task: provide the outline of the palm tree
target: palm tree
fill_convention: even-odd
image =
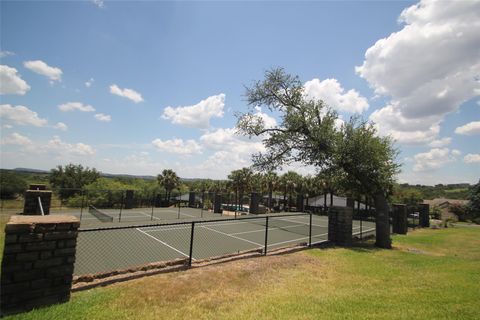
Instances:
[[[289,195],[289,199],[288,203],[289,209],[290,211],[290,205],[292,194],[292,192],[296,191],[297,186],[301,185],[302,176],[297,173],[293,171],[289,171],[280,177],[280,185],[281,185],[284,196],[284,206],[286,206],[286,202],[287,194]]]
[[[243,205],[243,196],[245,191],[251,190],[253,171],[248,168],[241,168],[243,169],[233,171],[227,176],[230,181],[229,185],[233,189],[235,193],[236,202],[241,208]]]
[[[271,211],[272,207],[272,198],[274,189],[276,188],[279,182],[279,178],[277,174],[277,173],[270,171],[263,175],[263,183],[268,191],[268,207]]]
[[[173,170],[169,169],[164,169],[161,174],[160,173],[157,177],[157,181],[161,187],[162,185],[165,190],[165,196],[167,200],[167,206],[169,206],[170,202],[170,198],[172,190],[178,187],[179,183],[179,178],[175,172]]]

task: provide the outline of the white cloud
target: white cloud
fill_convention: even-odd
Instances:
[[[6,129],[10,129],[14,127],[13,126],[8,124],[4,124],[6,125],[1,126]]]
[[[94,4],[99,8],[103,9],[105,6],[104,0],[91,0],[93,4]]]
[[[260,139],[256,138],[249,139],[248,137],[236,134],[236,128],[220,128],[215,130],[204,133],[200,138],[200,141],[208,148],[216,150],[223,150],[231,152],[249,156],[254,153],[265,151],[263,144]]]
[[[111,121],[111,117],[112,116],[101,113],[97,113],[99,114],[95,114],[94,117],[96,120],[104,122],[109,122]]]
[[[392,101],[383,109],[389,109],[387,113],[398,115],[400,118],[397,124],[377,122],[384,132],[391,132],[398,136],[405,137],[412,142],[411,132],[425,142],[435,139],[435,129],[447,114],[456,111],[461,104],[479,94],[478,90],[480,83],[477,79],[480,72],[480,56],[478,50],[480,27],[480,1],[437,1],[425,0],[404,10],[400,16],[400,21],[404,24],[402,29],[377,42],[367,50],[363,64],[356,68],[357,73],[367,81],[377,94],[389,97]]]
[[[115,84],[110,85],[110,93],[126,98],[134,102],[134,103],[138,103],[144,101],[141,94],[137,92],[134,90],[126,88],[122,89]]]
[[[480,121],[474,121],[462,126],[458,127],[455,129],[455,133],[462,135],[473,135],[480,134]]]
[[[433,124],[424,123],[422,119],[406,119],[397,108],[391,105],[388,106],[375,111],[370,115],[370,119],[374,122],[378,130],[381,135],[389,135],[397,141],[397,142],[405,144],[423,144],[434,140],[438,135],[440,131],[440,127],[438,123],[434,122]]]
[[[315,99],[321,99],[329,106],[336,110],[349,112],[352,113],[361,113],[368,109],[369,105],[367,99],[359,94],[359,92],[353,89],[346,91],[336,79],[326,79],[322,81],[318,79],[312,79],[304,84],[305,93],[308,98]]]
[[[30,86],[21,78],[16,69],[5,65],[0,65],[0,94],[12,94],[23,95],[30,90]]]
[[[6,144],[15,145],[27,146],[32,144],[32,141],[28,138],[18,133],[13,133],[8,136],[3,137],[0,142],[4,145]]]
[[[91,87],[92,83],[93,85],[94,79],[95,78],[91,78],[85,82],[85,86],[87,87]]]
[[[169,120],[174,124],[178,124],[183,126],[204,129],[210,128],[210,118],[215,117],[221,118],[224,114],[225,94],[222,94],[211,96],[204,100],[203,100],[196,104],[191,106],[181,106],[173,108],[169,106],[165,108],[161,118]]]
[[[151,142],[158,150],[166,152],[180,155],[184,155],[188,156],[189,155],[198,154],[202,153],[202,149],[200,145],[194,140],[188,140],[178,139],[166,140],[156,139]]]
[[[54,136],[48,143],[46,147],[48,150],[56,152],[59,154],[75,155],[82,156],[86,156],[95,154],[95,150],[89,145],[82,143],[71,144],[62,141],[58,136]]]
[[[448,137],[440,139],[438,139],[433,141],[429,143],[429,146],[433,148],[441,148],[446,146],[450,144],[452,140],[452,138]]]
[[[15,55],[15,53],[10,51],[9,51],[4,50],[0,51],[0,58],[4,58],[6,57]]]
[[[438,169],[442,167],[446,164],[456,161],[456,157],[462,153],[456,149],[451,151],[447,148],[434,148],[427,152],[423,153],[416,154],[414,157],[415,163],[413,169],[414,172],[418,172],[429,171]]]
[[[0,117],[4,119],[10,120],[17,124],[24,125],[30,125],[40,127],[47,125],[47,120],[39,117],[37,113],[24,106],[16,106],[14,107],[8,104],[3,104],[5,105],[0,105]]]
[[[62,71],[61,69],[56,67],[52,67],[48,65],[44,62],[40,60],[37,60],[33,61],[25,61],[24,63],[24,67],[38,74],[45,76],[51,80],[52,81],[61,81]]]
[[[93,112],[96,110],[90,105],[86,105],[80,102],[67,102],[67,103],[59,105],[58,108],[60,110],[64,112],[72,111],[77,110],[83,112]]]
[[[61,131],[65,131],[69,128],[68,127],[65,123],[61,122],[59,122],[53,127],[56,129],[63,130]]]
[[[480,154],[467,154],[463,159],[465,163],[470,163],[468,164],[475,163],[480,163]]]

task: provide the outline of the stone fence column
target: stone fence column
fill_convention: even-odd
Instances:
[[[430,227],[429,219],[430,221],[429,212],[429,204],[420,204],[419,217],[419,221],[420,227],[426,228]]]
[[[191,208],[195,206],[195,192],[189,192],[188,207],[192,207]]]
[[[407,214],[406,205],[402,204],[393,204],[393,215],[392,228],[393,233],[402,234],[407,234],[408,230],[408,225]]]
[[[347,246],[351,245],[352,239],[352,223],[353,209],[349,207],[343,207],[333,206],[329,208],[328,215],[328,240],[338,245]]]
[[[214,197],[214,213],[222,213],[222,207],[221,209],[222,199],[222,195],[220,194],[215,194]]]
[[[132,209],[134,205],[134,190],[126,190],[125,193],[124,209]]]
[[[41,215],[41,212],[38,200],[39,196],[42,203],[43,210],[45,215],[48,215],[50,213],[51,199],[52,195],[52,191],[48,190],[26,190],[25,195],[23,214],[28,215]]]
[[[259,209],[260,199],[261,195],[258,193],[252,192],[250,197],[249,212],[252,214],[257,214],[259,213]]]
[[[69,300],[72,281],[75,258],[77,232],[80,222],[76,217],[64,215],[46,216],[30,216],[20,215],[11,217],[5,228],[5,240],[2,264],[2,271],[0,281],[1,291],[0,295],[2,315],[16,313]]]
[[[298,194],[296,198],[296,207],[298,212],[304,212],[304,195],[302,194]]]

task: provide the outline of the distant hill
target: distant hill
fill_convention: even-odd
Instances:
[[[125,178],[134,179],[155,180],[157,176],[145,175],[141,175],[119,174],[113,174],[100,172],[101,177],[112,178]],[[12,171],[20,173],[24,173],[45,174],[49,174],[50,172],[49,170],[45,170],[28,168],[15,168],[10,170],[8,169],[1,169],[3,170]],[[189,182],[199,180],[203,180],[199,178],[180,178],[181,181],[185,181]]]
[[[45,170],[36,169],[28,168],[16,168],[11,171],[21,172],[30,173],[48,173],[51,171]]]

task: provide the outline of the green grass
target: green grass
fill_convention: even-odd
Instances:
[[[193,269],[183,272],[159,275],[73,294],[70,302],[11,317],[5,319],[181,319],[185,318],[202,319],[478,319],[480,315],[478,297],[480,290],[480,228],[451,228],[440,230],[417,230],[406,236],[394,236],[394,250],[380,250],[368,245],[361,245],[350,248],[313,249],[286,255],[242,260],[223,264]]]

